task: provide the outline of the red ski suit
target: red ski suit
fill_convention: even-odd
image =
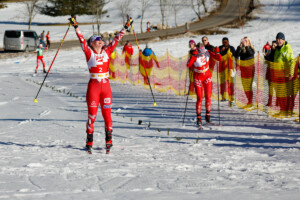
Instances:
[[[86,132],[91,135],[94,131],[94,123],[96,119],[99,103],[100,103],[102,114],[105,124],[105,131],[112,131],[112,120],[111,115],[112,97],[112,93],[108,77],[109,77],[109,66],[111,53],[113,52],[116,47],[118,43],[125,33],[125,29],[122,29],[115,37],[112,43],[108,46],[104,46],[99,54],[95,51],[90,48],[87,43],[82,34],[79,30],[75,30],[81,44],[83,51],[85,54],[88,67],[90,74],[90,82],[89,80],[86,96],[87,105],[88,109],[88,118]]]
[[[193,79],[196,93],[197,97],[196,108],[196,114],[199,115],[201,114],[202,104],[203,93],[203,89],[204,89],[205,99],[205,107],[208,114],[211,110],[211,102],[212,84],[211,73],[209,69],[210,56],[211,57],[212,57],[219,61],[223,59],[219,53],[215,53],[208,50],[205,50],[207,51],[203,54],[195,56],[191,56],[191,57],[188,61],[187,66],[188,68],[193,67]]]

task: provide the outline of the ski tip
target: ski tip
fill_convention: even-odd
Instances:
[[[35,101],[33,102],[38,103],[38,100],[36,99],[33,100]]]
[[[155,108],[157,106],[156,102],[154,102],[153,105]]]

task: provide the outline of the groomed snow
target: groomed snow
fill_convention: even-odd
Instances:
[[[195,117],[195,100],[189,100],[184,128],[182,122],[186,97],[175,96],[171,94],[154,92],[158,107],[152,107],[153,102],[150,91],[138,86],[111,82],[113,94],[113,107],[112,114],[114,126],[113,138],[114,146],[109,155],[105,155],[103,122],[100,110],[95,124],[94,153],[90,156],[84,151],[87,110],[85,100],[85,93],[89,77],[84,56],[79,46],[73,49],[60,51],[44,86],[39,94],[38,103],[32,102],[40,86],[35,83],[42,81],[44,77],[40,67],[38,76],[32,76],[36,63],[35,55],[21,56],[14,58],[1,59],[0,70],[0,199],[20,199],[24,200],[43,199],[47,200],[60,199],[107,199],[111,200],[152,199],[164,200],[205,199],[251,200],[256,199],[275,200],[299,200],[300,190],[300,126],[291,120],[280,120],[269,117],[263,113],[249,112],[235,108],[229,109],[226,102],[221,102],[221,126],[210,126],[201,132],[194,127]],[[284,24],[294,31],[285,34],[287,38],[291,38],[292,48],[298,49],[296,34],[298,22],[289,19],[291,15],[300,14],[293,5],[300,5],[300,0],[278,2],[265,0],[266,6],[263,10],[282,14],[282,19],[267,13],[255,13],[262,18],[251,22],[243,29],[229,30],[228,36],[233,43],[242,37],[241,33],[247,30],[250,37],[263,41],[275,36],[277,31],[283,31]],[[174,56],[185,55],[188,47],[177,48],[179,44],[186,44],[190,37],[154,43],[153,48],[158,54],[164,54],[167,47]],[[213,100],[212,111],[212,120],[218,122],[217,102]],[[213,43],[218,43],[224,35],[208,36]],[[49,63],[56,53],[50,50],[49,55]],[[76,33],[72,29],[67,37],[74,37]],[[63,36],[65,27],[60,30]],[[269,30],[265,24],[270,24]],[[138,125],[140,119],[143,123]]]

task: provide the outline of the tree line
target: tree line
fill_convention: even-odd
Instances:
[[[31,29],[31,25],[35,15],[39,13],[50,16],[66,16],[71,15],[75,16],[80,15],[89,15],[93,16],[97,27],[98,35],[100,32],[100,27],[103,16],[108,13],[104,8],[105,5],[110,2],[115,2],[114,0],[49,0],[45,1],[35,0],[27,0],[20,3],[25,5],[24,15],[26,16],[28,24],[28,29]],[[124,24],[126,20],[126,16],[134,13],[132,12],[139,12],[140,23],[141,33],[143,33],[143,22],[145,14],[148,8],[152,5],[158,6],[160,11],[161,19],[161,23],[162,29],[168,25],[167,16],[174,15],[174,22],[175,26],[178,26],[177,21],[177,15],[180,10],[187,7],[191,7],[195,14],[198,20],[201,20],[203,15],[209,12],[207,7],[207,3],[214,1],[219,6],[222,0],[138,0],[134,2],[131,0],[123,0],[116,2],[116,7],[120,12]],[[5,0],[0,0],[0,8],[5,6]]]

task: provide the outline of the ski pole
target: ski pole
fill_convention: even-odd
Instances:
[[[144,63],[143,59],[140,60],[142,60],[142,64],[144,68],[146,75],[147,79],[150,89],[153,99],[154,103],[153,102],[153,106],[156,106],[157,105],[154,97],[150,82],[146,69]],[[142,54],[140,50],[136,35],[134,29],[132,25],[131,25],[133,32],[135,38],[139,53]]]
[[[34,100],[35,103],[38,103],[37,98],[45,81],[50,71],[53,64],[60,49],[63,43],[70,28],[71,25],[70,22],[67,30],[57,51],[48,70],[48,72],[47,72],[43,81],[40,87]]]
[[[218,98],[218,108],[219,122],[219,126],[220,124],[220,108],[219,93],[219,62],[217,62],[217,88],[218,96],[217,94]]]
[[[191,81],[190,79],[189,87],[188,91],[187,96],[185,107],[183,119],[182,126],[184,126],[185,117],[187,108],[188,99],[190,91]],[[189,70],[189,69],[188,68],[188,70]]]

